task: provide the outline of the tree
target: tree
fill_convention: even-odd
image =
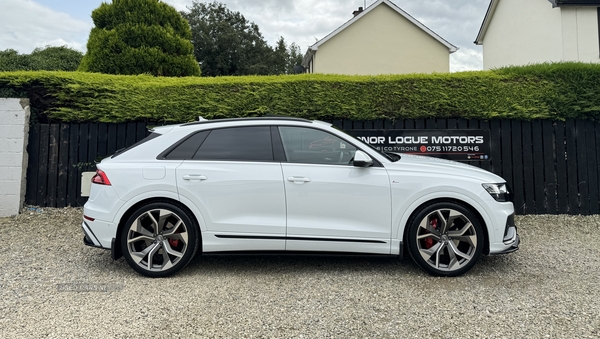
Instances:
[[[80,71],[96,72],[114,74],[137,74],[148,73],[158,76],[179,76],[200,75],[200,69],[193,55],[193,46],[190,41],[191,35],[190,26],[174,8],[158,0],[114,0],[111,4],[103,3],[91,13],[95,26],[91,31],[87,46],[88,50],[79,67]]]
[[[288,47],[283,37],[279,39],[274,48],[270,47],[265,40],[256,24],[247,20],[241,13],[231,11],[223,4],[218,2],[204,3],[194,1],[187,12],[181,12],[182,16],[190,23],[195,56],[202,66],[204,76],[251,75],[294,74],[294,66],[301,63],[302,58],[299,48],[293,43]]]
[[[191,7],[188,7],[188,12],[181,12],[182,16],[187,19],[191,27],[193,45],[196,58],[202,66],[204,76],[240,75],[257,74],[268,74],[269,62],[267,58],[271,51],[259,30],[257,25],[248,21],[240,12],[233,12],[226,8],[223,4],[216,2],[206,4],[194,1]]]
[[[61,71],[75,71],[82,60],[83,53],[65,46],[57,47],[46,46],[45,48],[37,48],[30,54],[20,54],[16,51],[12,49],[8,49],[4,51],[0,51],[0,71],[36,70]]]
[[[303,58],[303,55],[300,48],[297,44],[293,43],[288,47],[288,55],[286,73],[289,74],[294,74],[298,73],[297,67],[303,68],[301,66]]]

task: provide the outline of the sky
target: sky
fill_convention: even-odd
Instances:
[[[108,0],[0,0],[0,50],[14,49],[22,53],[30,53],[37,47],[66,45],[85,53],[87,40],[93,24],[90,13],[103,2],[112,2]],[[376,0],[219,0],[233,11],[240,11],[248,20],[257,24],[268,43],[273,46],[282,35],[288,44],[294,42],[299,45],[304,54],[308,47],[324,37],[352,18],[352,12],[360,6],[371,5]],[[491,0],[391,0],[398,6],[442,37],[460,49],[451,56],[451,71],[479,70],[483,68],[481,47],[473,44]],[[195,0],[162,0],[180,11],[185,10]]]

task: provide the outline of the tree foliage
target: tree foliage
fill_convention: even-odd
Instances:
[[[195,58],[202,64],[203,75],[208,76],[293,74],[294,66],[300,64],[302,58],[299,47],[293,43],[289,47],[282,36],[274,48],[269,46],[255,23],[249,21],[239,12],[230,11],[224,4],[218,2],[204,3],[194,1],[187,11],[181,12],[182,16],[187,19],[191,27]]]
[[[147,73],[158,76],[179,76],[200,75],[200,69],[193,55],[193,47],[190,41],[191,34],[189,25],[174,8],[158,0],[113,0],[113,3],[103,3],[91,13],[95,26],[91,31],[87,46],[88,52],[84,57],[79,68],[80,71],[132,75]]]
[[[46,46],[45,48],[37,48],[30,54],[19,54],[16,50],[8,49],[0,52],[0,71],[10,71],[29,70],[34,71],[38,70],[59,71],[75,71],[80,63],[83,56],[83,53],[65,46],[57,47]]]

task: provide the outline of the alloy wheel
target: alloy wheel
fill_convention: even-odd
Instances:
[[[131,223],[127,232],[126,245],[129,255],[134,262],[145,271],[158,272],[169,270],[181,261],[189,247],[188,230],[187,226],[179,215],[172,211],[165,209],[152,209],[141,214]]]
[[[433,210],[429,213],[419,222],[416,234],[416,243],[418,252],[427,265],[436,271],[449,272],[454,272],[461,269],[469,264],[473,260],[477,258],[478,240],[477,229],[471,220],[464,214],[454,209],[448,208],[442,208]]]

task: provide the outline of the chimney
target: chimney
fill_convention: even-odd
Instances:
[[[363,7],[359,7],[358,10],[354,11],[353,14],[354,17],[363,12],[364,8]]]

